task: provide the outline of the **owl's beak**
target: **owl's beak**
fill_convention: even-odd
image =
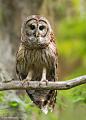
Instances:
[[[38,35],[38,31],[36,31],[36,38]]]

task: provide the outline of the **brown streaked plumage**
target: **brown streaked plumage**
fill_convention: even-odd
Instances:
[[[40,85],[44,80],[45,82],[52,81],[57,81],[58,79],[57,71],[58,65],[58,50],[55,43],[55,37],[52,30],[50,25],[47,19],[43,17],[37,15],[33,15],[28,17],[27,17],[25,21],[23,22],[21,30],[21,44],[16,54],[16,72],[19,77],[20,80],[23,80],[23,82],[32,80],[33,81],[40,81]],[[47,114],[48,110],[51,109],[51,112],[54,108],[56,100],[57,90],[26,90],[27,93],[32,101],[46,114]]]

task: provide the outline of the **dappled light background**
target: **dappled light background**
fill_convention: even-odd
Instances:
[[[18,48],[20,44],[21,28],[22,23],[27,16],[35,14],[44,16],[48,19],[54,32],[56,39],[56,44],[58,48],[59,56],[58,65],[58,71],[59,81],[62,80],[66,80],[81,76],[86,74],[86,0],[23,0],[9,0],[0,0],[0,64],[3,64],[0,66],[0,70],[5,69],[10,77],[10,78],[14,77],[16,81],[17,79],[15,69],[15,55]],[[73,103],[70,99],[64,102],[65,96],[60,96],[60,92],[59,90],[57,97],[57,101],[59,98],[59,102],[60,102],[60,98],[64,103],[64,105],[59,105],[58,100],[57,103],[53,113],[48,112],[48,115],[44,115],[43,112],[40,117],[37,111],[33,112],[34,114],[31,119],[36,120],[45,120],[86,120],[86,112],[85,114],[86,109],[84,106],[82,110],[81,105],[77,105],[78,103],[79,102]],[[22,93],[20,91],[16,92],[18,96],[21,94],[24,96],[24,90]],[[70,95],[66,93],[69,91],[66,91],[61,94]],[[22,114],[18,111],[20,116]],[[28,116],[27,112],[25,116]],[[80,88],[81,87],[77,88],[80,89]]]

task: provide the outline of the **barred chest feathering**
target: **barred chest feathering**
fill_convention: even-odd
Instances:
[[[50,72],[53,68],[55,61],[54,46],[50,46],[45,49],[35,49],[31,50],[29,49],[25,49],[23,45],[21,45],[18,51],[19,53],[17,57],[17,61],[19,61],[18,67],[17,65],[19,71],[20,71],[21,74],[23,72],[26,76],[28,73],[26,72],[28,72],[30,67],[33,67],[33,69],[35,73],[35,75],[33,77],[34,81],[37,77],[37,80],[40,80],[41,79],[42,71],[43,66],[46,66],[47,71],[47,75],[49,78],[48,74],[49,76]]]

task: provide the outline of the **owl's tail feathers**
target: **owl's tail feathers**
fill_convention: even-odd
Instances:
[[[53,110],[55,105],[57,93],[57,90],[50,90],[50,91],[47,96],[46,99],[43,99],[42,97],[41,101],[36,100],[36,95],[34,99],[33,94],[34,90],[33,90],[29,91],[30,90],[26,90],[26,91],[28,94],[30,98],[45,114],[47,114],[49,109],[51,109],[51,113]],[[31,92],[32,91],[32,95]],[[39,94],[39,96],[40,96],[40,95]]]
[[[47,114],[49,109],[48,106],[48,105],[45,106],[40,109],[46,114]]]
[[[45,114],[47,114],[49,109],[51,109],[51,113],[52,112],[55,106],[57,93],[57,90],[53,90],[49,92],[51,93],[48,94],[48,98],[45,105],[42,106],[41,109]],[[45,101],[44,102],[45,104]],[[42,104],[43,104],[43,103],[42,102]],[[47,103],[48,103],[48,104],[47,105]]]
[[[51,109],[51,113],[52,112],[55,106],[57,93],[57,90],[53,90],[55,91],[52,91],[52,94],[50,98],[49,109]]]

